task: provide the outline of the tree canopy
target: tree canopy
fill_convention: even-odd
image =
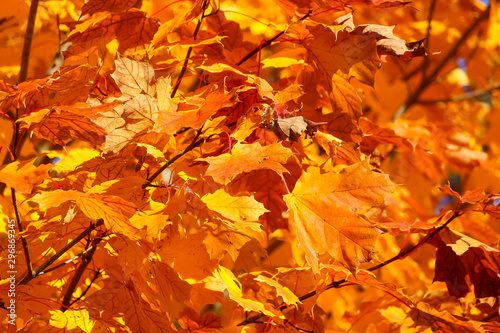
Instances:
[[[0,126],[1,132],[0,201],[0,302],[4,332],[178,332],[500,332],[500,134],[500,9],[496,1],[302,0],[175,1],[171,0],[34,0],[3,2],[0,17]]]

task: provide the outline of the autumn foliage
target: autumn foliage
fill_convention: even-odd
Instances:
[[[500,332],[500,121],[499,106],[500,62],[500,9],[495,1],[303,0],[174,1],[170,0],[32,0],[31,4],[19,1],[3,1],[0,16],[0,67],[1,185],[0,310],[4,332],[296,332]],[[8,315],[10,302],[15,302],[15,326]],[[9,256],[9,239],[15,239],[15,256]],[[15,271],[15,293],[11,295],[12,281],[10,271]]]

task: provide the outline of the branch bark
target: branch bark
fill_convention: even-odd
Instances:
[[[442,230],[450,223],[456,218],[463,214],[459,211],[455,211],[451,217],[443,224],[437,228],[428,233],[419,243],[406,249],[401,250],[398,254],[390,259],[385,261],[382,263],[366,270],[370,271],[374,271],[379,269],[393,262],[398,260],[403,259],[428,241]],[[258,322],[257,321],[262,318],[267,316],[261,313],[244,320],[237,325],[240,326]],[[348,281],[346,280],[332,281],[330,284],[326,286],[325,291],[334,288],[338,288]],[[301,302],[306,300],[317,295],[317,291],[313,291],[299,297],[299,299]],[[283,303],[275,309],[280,311],[285,309],[287,305]]]
[[[88,251],[82,257],[82,261],[79,266],[69,284],[63,299],[61,308],[59,309],[63,312],[69,309],[69,308],[73,294],[78,285],[80,280],[88,265],[91,261],[94,254],[97,248],[97,246],[105,235],[105,234],[93,239]]]
[[[436,78],[439,73],[448,62],[457,52],[462,44],[468,39],[471,34],[483,20],[487,19],[489,16],[491,5],[489,5],[480,15],[466,30],[462,35],[456,42],[448,52],[441,60],[431,73],[423,79],[419,86],[408,98],[404,105],[401,106],[394,115],[392,119],[396,119],[404,115],[409,108],[417,102],[421,94],[428,88],[430,84],[434,82]]]
[[[188,50],[185,60],[178,78],[174,86],[171,94],[171,98],[175,97],[177,91],[185,74],[191,53],[192,53],[193,47],[191,46]],[[201,17],[198,22],[193,35],[193,40],[196,40],[197,35],[201,26],[203,20],[205,16],[205,10],[207,9],[208,5],[208,1],[205,0],[202,5],[203,12]]]
[[[27,27],[25,35],[23,48],[22,55],[21,65],[19,77],[19,83],[26,81],[28,72],[28,68],[30,55],[33,36],[36,16],[39,0],[32,0],[31,3],[28,19]]]
[[[101,219],[96,222],[96,225],[92,224],[79,235],[69,243],[57,252],[36,269],[34,271],[35,275],[27,275],[17,284],[20,285],[26,284],[37,276],[44,272],[44,270],[56,261],[60,257],[63,255],[71,248],[79,242],[88,235],[99,226],[103,225],[103,220]]]

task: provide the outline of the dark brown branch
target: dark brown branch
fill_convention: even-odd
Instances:
[[[26,31],[24,39],[24,43],[23,47],[21,65],[19,77],[19,83],[26,81],[28,72],[28,68],[32,42],[34,31],[36,16],[39,0],[32,0],[31,3]]]
[[[92,244],[91,242],[90,248],[82,257],[82,261],[77,269],[70,282],[64,296],[60,310],[64,312],[69,309],[73,295],[73,294],[78,285],[81,278],[87,267],[91,261],[99,243],[106,234],[93,238]]]
[[[437,228],[433,230],[428,234],[417,244],[406,249],[401,250],[397,255],[390,259],[382,263],[366,270],[370,271],[374,271],[379,269],[393,262],[404,258],[424,244],[428,242],[432,238],[442,230],[457,217],[461,215],[457,210],[446,222]]]
[[[437,0],[433,0],[430,6],[428,18],[427,32],[426,34],[425,45],[425,49],[429,50],[430,41],[430,37],[432,28],[432,20],[434,13]],[[428,57],[424,57],[424,62],[422,67],[423,79],[424,81],[427,75],[427,71],[428,67],[429,59]]]
[[[185,74],[191,53],[192,53],[193,47],[191,46],[188,50],[185,60],[178,78],[175,84],[171,94],[171,98],[175,97],[177,91]],[[198,22],[193,35],[193,40],[196,40],[197,35],[201,26],[203,20],[205,16],[205,10],[206,10],[208,6],[208,2],[209,1],[205,0],[202,5],[203,12],[201,17]]]
[[[77,298],[70,303],[70,307],[71,306],[75,303],[79,301],[82,297],[84,297],[95,281],[99,276],[101,272],[101,270],[99,269],[95,272],[95,275],[92,279],[87,287],[78,298]]]
[[[285,33],[285,29],[271,38],[262,42],[237,63],[238,66],[242,64],[259,52],[264,48],[268,46],[274,41]],[[308,13],[306,14],[298,20],[299,22],[304,20],[312,14],[312,11],[308,11]]]
[[[177,160],[188,152],[190,151],[204,142],[204,139],[202,139],[198,140],[202,132],[204,125],[204,123],[198,131],[195,137],[188,147],[187,147],[181,151],[161,167],[152,175],[147,179],[147,183],[146,183],[141,187],[145,188],[150,185],[151,182],[157,177],[166,169],[171,165]]]
[[[21,241],[23,248],[26,263],[28,272],[28,276],[35,276],[35,272],[33,269],[30,257],[28,245],[26,239],[22,236],[20,236]],[[11,191],[12,201],[15,213],[18,229],[20,233],[23,232],[23,228],[21,219],[18,207],[16,195],[16,192],[14,188],[11,188]]]
[[[428,87],[435,79],[439,73],[442,69],[448,62],[458,51],[461,45],[468,39],[470,35],[482,21],[488,18],[490,10],[491,5],[489,5],[472,24],[471,24],[443,58],[441,60],[431,73],[426,77],[422,81],[418,88],[410,95],[404,105],[399,108],[393,117],[394,120],[402,116],[411,106],[417,102],[420,96]]]
[[[26,81],[28,71],[31,48],[38,4],[39,0],[32,0],[28,17],[27,27],[25,34],[19,78],[19,83]],[[35,273],[32,267],[27,241],[23,236],[19,236],[22,244],[28,271],[28,275],[34,276]],[[17,225],[20,233],[23,231],[22,223],[17,202],[15,189],[11,188],[12,201],[15,213]],[[18,152],[16,148],[18,141],[22,138],[19,138],[19,125],[17,122],[14,126],[14,134],[11,141],[10,147],[15,160],[17,160]],[[7,153],[2,164],[7,164],[10,158]],[[0,193],[3,193],[6,185],[2,183],[0,186]],[[19,110],[17,110],[15,117],[16,121],[19,117]],[[22,147],[22,142],[20,142],[18,147]]]
[[[52,264],[59,258],[63,255],[71,248],[79,242],[88,235],[99,226],[103,225],[103,220],[101,219],[96,222],[96,225],[92,224],[79,235],[69,243],[52,256],[36,269],[34,271],[35,274],[30,276],[30,275],[25,276],[17,285],[22,285],[27,283],[37,276],[42,274],[46,268]]]
[[[422,104],[434,104],[439,103],[458,102],[466,100],[468,100],[476,98],[480,98],[488,95],[495,90],[496,90],[500,89],[500,85],[498,85],[491,88],[484,90],[478,90],[474,91],[458,96],[452,98],[444,99],[438,100],[440,99],[432,100],[418,100],[417,103]]]

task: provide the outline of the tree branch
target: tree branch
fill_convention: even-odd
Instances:
[[[70,307],[71,306],[75,303],[79,301],[81,298],[85,296],[88,291],[91,287],[92,285],[99,276],[101,272],[101,271],[99,268],[95,273],[95,275],[90,282],[86,289],[83,291],[81,295],[70,303]]]
[[[69,309],[69,308],[73,294],[78,285],[80,280],[88,265],[90,263],[99,243],[103,238],[105,234],[95,237],[92,242],[88,251],[82,257],[82,261],[79,266],[69,284],[63,299],[61,308],[59,309],[63,312]]]
[[[428,87],[435,79],[439,73],[442,69],[448,62],[457,52],[461,45],[468,39],[470,35],[481,22],[489,17],[491,5],[489,5],[480,15],[466,30],[462,35],[451,48],[445,56],[441,60],[431,73],[426,77],[422,81],[419,86],[408,98],[404,105],[401,106],[394,115],[392,119],[396,119],[402,116],[411,106],[417,102],[420,96]]]
[[[458,102],[462,101],[476,98],[480,98],[488,95],[495,90],[496,90],[500,89],[500,85],[497,85],[493,87],[485,90],[478,90],[474,91],[461,95],[446,99],[444,99],[438,100],[440,99],[432,100],[418,100],[418,102],[416,103],[423,104],[434,104],[439,103]]]
[[[264,48],[268,46],[274,41],[285,33],[286,29],[277,34],[273,37],[260,43],[260,44],[251,51],[236,64],[239,66],[255,55],[255,54],[259,52]],[[304,20],[312,14],[312,11],[307,11],[309,12],[302,17],[297,21],[299,22]]]
[[[437,0],[433,0],[430,6],[428,18],[428,23],[426,36],[425,43],[425,47],[428,51],[429,48],[431,31],[432,29],[432,20],[434,13]],[[424,57],[424,60],[422,68],[423,80],[425,80],[427,73],[429,59],[426,55],[426,57]]]
[[[25,82],[27,78],[29,61],[33,36],[36,16],[39,0],[32,0],[29,13],[27,26],[25,34],[22,55],[21,65],[19,77],[19,83]]]
[[[32,263],[30,257],[28,245],[26,239],[21,235],[20,237],[23,248],[26,263],[28,272],[28,276],[35,276],[35,271],[33,270]],[[23,228],[21,219],[18,207],[16,195],[16,192],[14,188],[11,188],[11,191],[12,201],[15,213],[17,225],[20,233],[23,232]]]
[[[370,271],[374,271],[379,269],[393,262],[398,260],[403,259],[421,246],[428,241],[443,229],[456,218],[462,214],[458,211],[455,211],[451,217],[442,225],[439,227],[434,229],[430,232],[417,244],[408,248],[405,250],[401,250],[397,255],[390,259],[382,263],[366,270]],[[247,319],[241,322],[236,326],[241,326],[246,325],[252,323],[256,323],[260,319],[267,316],[261,313]],[[338,288],[348,281],[346,280],[334,281],[325,287],[325,291],[334,288]],[[317,295],[317,291],[312,291],[298,298],[301,302]],[[283,303],[275,309],[279,310],[283,310],[288,306],[284,303]]]
[[[175,97],[177,91],[185,74],[191,53],[193,49],[192,45],[188,50],[185,60],[178,78],[175,84],[171,94],[171,98]],[[201,26],[203,20],[205,16],[205,10],[206,10],[208,6],[208,2],[209,1],[205,0],[202,5],[202,11],[203,9],[202,15],[198,22],[193,35],[193,40],[196,40],[197,35]]]
[[[150,185],[153,180],[157,177],[167,168],[171,165],[177,160],[185,154],[193,149],[205,141],[202,139],[198,140],[202,132],[204,125],[204,123],[198,131],[195,137],[188,147],[187,147],[181,151],[160,168],[152,175],[147,179],[147,183],[145,183],[142,187],[143,189]]]
[[[32,0],[29,13],[26,31],[25,33],[21,64],[19,78],[18,82],[21,83],[25,81],[27,77],[29,62],[31,48],[38,4],[39,0]],[[22,145],[22,141],[17,146],[18,140],[23,140],[19,136],[19,124],[15,123],[14,126],[14,133],[10,145],[14,160],[17,160],[18,151]],[[19,236],[22,244],[28,271],[28,275],[34,276],[35,272],[33,270],[27,242],[23,236]],[[11,188],[11,196],[16,218],[17,225],[20,233],[23,231],[22,223],[17,202],[15,189]],[[6,185],[4,183],[0,183],[0,193],[3,193]],[[10,157],[7,153],[2,164],[8,163]],[[15,120],[19,119],[19,109],[16,110]]]
[[[57,259],[63,255],[71,248],[79,242],[88,235],[99,226],[103,225],[103,220],[99,219],[96,224],[92,224],[79,235],[69,243],[52,256],[36,269],[34,271],[35,275],[27,275],[17,284],[20,285],[26,284],[37,276],[38,276],[44,273],[44,270],[57,260]]]
[[[395,261],[402,259],[406,257],[421,246],[427,242],[442,230],[450,223],[456,218],[462,214],[458,211],[455,211],[453,214],[444,224],[439,227],[434,229],[423,238],[421,240],[419,243],[406,249],[402,249],[398,254],[390,259],[385,261],[382,263],[366,270],[370,271],[374,271],[379,269]]]

